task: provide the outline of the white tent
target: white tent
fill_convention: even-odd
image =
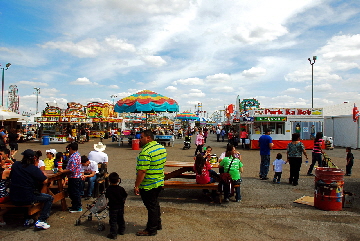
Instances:
[[[3,108],[4,107],[0,107],[0,121],[14,121],[29,120],[29,118],[25,116],[23,116],[19,114],[15,113]]]
[[[342,103],[337,105],[329,106],[323,108],[324,112],[324,136],[332,137],[334,146],[338,146],[356,148],[360,148],[360,121],[353,122],[353,114],[354,102],[351,103]],[[360,107],[359,106],[359,101],[357,101],[356,106]]]

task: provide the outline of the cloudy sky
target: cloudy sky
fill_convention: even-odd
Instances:
[[[144,89],[151,90],[174,99],[179,103],[181,111],[194,110],[194,105],[199,102],[203,103],[203,109],[209,112],[224,109],[224,105],[235,103],[238,94],[241,98],[257,98],[263,107],[311,107],[311,66],[307,58],[316,55],[318,59],[314,65],[314,107],[322,107],[360,99],[360,66],[360,1],[306,0],[299,1],[279,0],[220,0],[209,1],[201,0],[82,0],[64,1],[46,0],[18,0],[14,1],[3,1],[0,7],[0,62],[3,66],[8,62],[13,65],[5,72],[5,91],[11,85],[17,85],[20,101],[20,112],[36,112],[36,97],[34,87],[40,88],[39,111],[44,108],[46,102],[57,102],[61,108],[68,102],[78,102],[82,104],[93,101],[112,102],[111,95],[116,95],[115,101]],[[7,102],[7,93],[5,93],[5,106]]]

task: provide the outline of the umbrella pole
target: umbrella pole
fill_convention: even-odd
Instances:
[[[146,130],[147,128],[147,121],[148,115],[147,114],[149,113],[146,113],[146,117],[145,124]]]

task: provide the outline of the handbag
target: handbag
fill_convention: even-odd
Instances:
[[[220,181],[227,185],[231,185],[232,181],[231,175],[229,173],[230,169],[234,159],[234,156],[233,159],[232,159],[227,172],[221,173],[220,174]]]

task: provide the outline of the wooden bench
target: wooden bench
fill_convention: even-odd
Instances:
[[[202,190],[203,189],[214,190],[218,192],[220,196],[219,201],[219,203],[221,203],[222,197],[222,191],[220,187],[218,186],[221,184],[217,183],[199,184],[194,182],[174,181],[165,181],[164,184],[164,188],[183,189],[198,189]],[[241,185],[239,184],[237,185],[233,185],[233,187],[238,187]]]
[[[168,188],[185,189],[203,189],[218,190],[219,183],[200,184],[193,182],[174,181],[165,181],[164,184],[164,188]]]
[[[11,203],[13,202],[9,201],[8,202],[2,203],[0,204],[0,208],[27,208],[28,210],[28,215],[32,215],[37,213],[41,211],[42,206],[40,202],[28,205],[17,206]]]

